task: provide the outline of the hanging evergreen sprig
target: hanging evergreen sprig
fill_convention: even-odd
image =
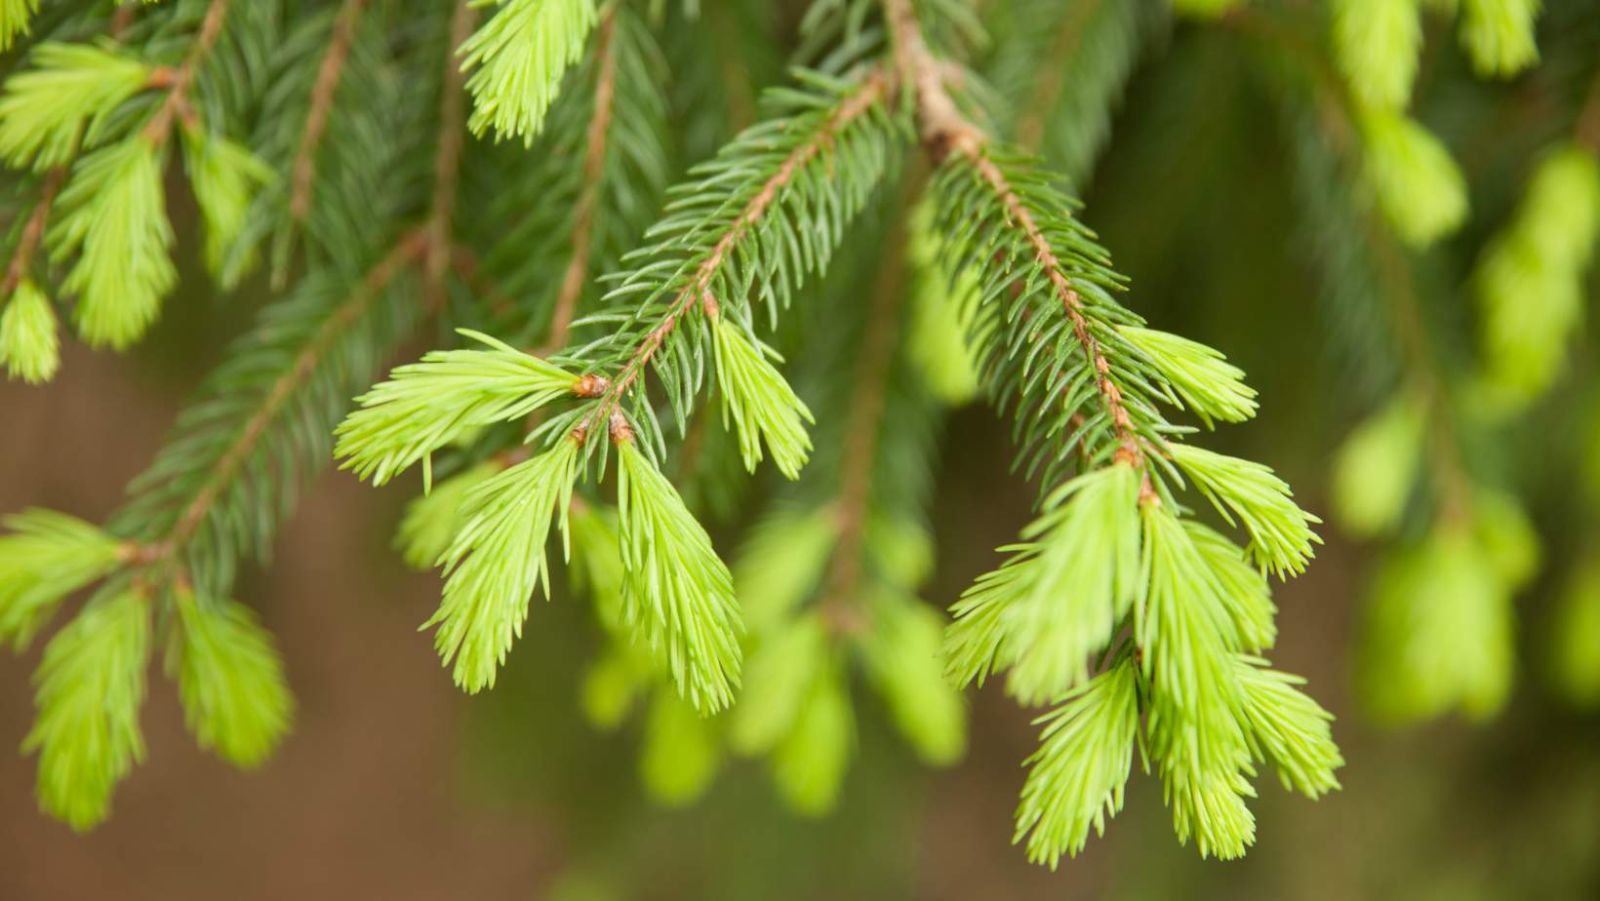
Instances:
[[[707,534],[684,505],[676,490],[636,446],[625,423],[619,418],[612,423],[612,439],[617,443],[619,532],[626,579],[623,595],[623,618],[662,662],[686,700],[702,711],[713,712],[729,705],[738,684],[742,657],[738,641],[741,627],[730,573],[716,553]]]
[[[48,548],[33,519],[15,521],[18,535],[0,538],[0,546],[25,550],[35,561],[14,572],[0,572],[0,608],[13,636],[29,634],[67,593],[103,580],[104,586],[52,644],[65,643],[102,607],[138,607],[168,645],[168,664],[197,742],[239,766],[255,766],[271,753],[287,730],[293,707],[275,650],[247,610],[228,600],[239,562],[268,556],[277,525],[292,509],[298,484],[329,452],[329,432],[355,391],[368,384],[414,320],[414,299],[399,276],[425,256],[427,234],[404,230],[363,266],[360,247],[346,244],[348,271],[312,269],[285,298],[272,304],[207,382],[150,469],[130,486],[131,500],[106,526],[105,539],[51,552],[67,533],[57,528]],[[45,175],[47,192],[59,189],[63,216],[46,238],[77,241],[76,274],[97,254],[109,260],[130,253],[167,229],[164,216],[146,216],[162,202],[160,162],[168,148],[180,144],[206,232],[206,261],[223,282],[249,264],[245,233],[259,234],[272,213],[251,197],[268,178],[253,154],[220,133],[236,105],[246,102],[271,48],[270,11],[216,1],[171,3],[152,12],[142,52],[157,60],[181,52],[181,64],[152,68],[140,94],[81,129],[71,142],[88,154]],[[47,811],[85,829],[106,815],[111,790],[139,755],[112,743],[83,739],[130,722],[137,736],[137,694],[116,694],[93,711],[74,707],[103,677],[125,682],[116,654],[58,667],[49,652],[41,676],[62,688],[39,693],[39,721],[29,745],[40,752],[40,800]],[[24,239],[36,242],[50,208],[48,192],[24,230]],[[143,315],[137,302],[101,317],[128,324]],[[161,265],[134,253],[123,272],[159,271]],[[224,27],[231,9],[240,10],[239,27]],[[80,297],[80,323],[88,302]]]
[[[635,10],[624,4],[603,10],[588,56],[572,72],[530,157],[521,147],[478,143],[468,149],[466,201],[487,214],[460,224],[464,240],[478,256],[482,272],[513,299],[508,326],[547,355],[572,344],[572,325],[581,307],[587,313],[603,290],[597,277],[618,268],[622,254],[636,247],[640,236],[660,210],[661,198],[677,167],[674,137],[669,126],[668,73],[657,38]]]
[[[497,138],[521,138],[528,147],[543,127],[545,114],[558,92],[564,72],[580,58],[586,39],[597,22],[596,0],[500,0],[498,10],[477,32],[460,45],[461,69],[473,73],[466,83],[476,102],[469,126],[479,135],[492,129]]]
[[[824,816],[836,808],[855,754],[859,685],[878,694],[913,754],[930,765],[950,765],[965,751],[965,709],[958,691],[943,676],[939,652],[944,618],[916,596],[933,565],[932,536],[922,521],[932,485],[933,435],[940,414],[910,358],[904,306],[909,299],[901,224],[886,225],[881,213],[905,208],[908,197],[884,198],[860,226],[862,239],[846,249],[819,291],[806,295],[820,307],[806,311],[799,326],[827,323],[809,336],[794,375],[806,384],[819,418],[818,458],[791,484],[754,529],[732,566],[734,586],[747,629],[739,695],[726,724],[663,730],[652,715],[644,735],[644,760],[663,758],[695,735],[694,747],[726,748],[736,755],[763,758],[780,799],[799,816]],[[628,698],[650,684],[650,670],[617,666],[615,652],[591,673],[595,697]],[[644,768],[646,789],[671,804],[690,800],[708,785],[711,766],[689,779],[663,780],[653,766]],[[609,712],[627,704],[627,700],[602,705]]]
[[[807,74],[810,91],[779,94],[790,114],[753,128],[697,173],[698,180],[682,189],[650,236],[654,241],[603,302],[603,310],[579,324],[613,324],[611,335],[546,361],[497,343],[492,351],[446,351],[428,355],[361,399],[363,406],[340,427],[339,455],[360,474],[381,482],[476,428],[527,416],[560,397],[594,398],[550,420],[538,435],[566,430],[582,446],[611,443],[621,448],[628,492],[621,528],[628,571],[629,624],[662,659],[693,706],[713,711],[727,704],[738,673],[737,620],[725,567],[654,462],[665,447],[642,377],[653,369],[665,385],[681,419],[687,416],[702,376],[689,353],[690,342],[714,340],[722,395],[753,465],[762,440],[785,470],[798,471],[807,442],[798,424],[805,410],[763,352],[735,326],[712,327],[722,316],[749,321],[752,301],[766,301],[773,318],[806,273],[824,266],[847,224],[890,164],[893,124],[886,107],[886,79],[873,71],[850,83]],[[486,657],[458,658],[458,680],[471,689],[490,684],[493,669],[526,610],[525,599],[492,604],[510,616],[460,619],[464,633],[441,633],[441,650],[448,658],[461,643],[498,649]],[[534,586],[544,564],[541,546],[531,558],[502,560],[509,583],[480,579],[482,585]],[[636,440],[636,427],[655,441]]]
[[[1293,729],[1248,713],[1250,692],[1234,661],[1270,638],[1271,603],[1264,578],[1250,570],[1239,547],[1185,518],[1172,488],[1186,478],[1250,536],[1250,554],[1260,568],[1288,576],[1303,569],[1313,550],[1313,522],[1266,467],[1185,446],[1157,404],[1187,407],[1205,420],[1238,421],[1255,412],[1241,373],[1204,346],[1152,333],[1112,296],[1123,287],[1106,253],[1071,213],[1071,204],[1027,159],[1006,153],[965,117],[945,86],[945,68],[926,46],[910,2],[886,0],[900,82],[912,90],[922,139],[940,165],[933,185],[947,266],[972,273],[981,290],[972,334],[990,391],[1016,418],[1023,460],[1050,484],[1037,518],[1001,569],[985,575],[957,606],[947,642],[952,673],[963,682],[980,681],[994,669],[1007,669],[1009,691],[1029,705],[1066,699],[1033,759],[1018,816],[1017,840],[1027,842],[1031,860],[1053,864],[1078,849],[1119,805],[1134,742],[1141,739],[1162,781],[1180,842],[1193,836],[1203,856],[1239,857],[1254,839],[1254,819],[1247,806],[1255,760],[1271,755],[1313,762],[1314,776],[1295,783],[1313,797],[1337,784],[1332,772],[1342,763],[1329,734],[1327,716],[1312,702],[1274,703],[1274,713],[1293,719]],[[1092,655],[1115,652],[1124,629],[1132,634],[1121,654],[1132,662],[1089,677]]]
[[[1383,385],[1387,400],[1352,431],[1335,455],[1332,499],[1337,521],[1352,535],[1393,540],[1368,589],[1366,625],[1359,657],[1358,683],[1364,703],[1379,717],[1394,722],[1422,720],[1457,709],[1477,718],[1493,715],[1508,696],[1513,664],[1513,595],[1538,570],[1539,542],[1519,505],[1470,464],[1464,448],[1472,438],[1473,415],[1461,402],[1469,396],[1458,373],[1447,366],[1421,293],[1425,288],[1407,245],[1406,228],[1384,209],[1372,211],[1361,195],[1348,189],[1349,174],[1370,163],[1371,145],[1362,140],[1359,120],[1365,113],[1344,101],[1346,86],[1331,78],[1313,43],[1280,43],[1285,59],[1311,73],[1307,85],[1321,115],[1293,119],[1305,132],[1297,142],[1309,224],[1316,236],[1329,236],[1327,285],[1371,285],[1366,305],[1343,312],[1371,319],[1362,326],[1382,337],[1367,339],[1393,351],[1380,365],[1393,376]],[[1419,510],[1421,529],[1405,528],[1411,510]],[[1286,100],[1298,111],[1308,105],[1303,93]],[[1276,28],[1260,32],[1278,39]]]
[[[1582,320],[1584,287],[1600,234],[1600,135],[1586,133],[1600,113],[1600,80],[1598,76],[1590,86],[1572,138],[1547,148],[1531,173],[1522,202],[1514,217],[1481,254],[1472,279],[1481,315],[1479,334],[1485,381],[1509,412],[1521,408],[1551,387],[1566,363],[1568,347]]]
[[[30,277],[33,255],[42,234],[52,262],[70,265],[59,289],[78,300],[73,315],[79,333],[92,345],[123,349],[143,335],[158,314],[161,300],[177,283],[162,175],[175,135],[180,129],[192,186],[207,229],[206,259],[216,273],[224,270],[230,248],[239,238],[253,194],[270,177],[253,155],[221,134],[222,123],[208,118],[218,110],[195,97],[197,83],[223,33],[229,7],[227,0],[211,0],[180,65],[153,66],[107,38],[95,44],[41,43],[30,56],[34,67],[7,78],[0,101],[0,154],[12,167],[47,171],[37,204],[13,254],[4,287],[6,299]],[[4,348],[6,359],[51,360],[54,331],[35,310],[31,343]],[[40,361],[31,366],[35,376],[54,367]],[[186,8],[171,14],[178,20],[190,15]]]

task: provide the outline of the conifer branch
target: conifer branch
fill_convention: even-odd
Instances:
[[[153,144],[159,145],[168,141],[176,120],[193,116],[188,96],[200,67],[221,35],[228,11],[230,0],[211,0],[199,30],[183,62],[164,84],[167,94],[154,116],[145,127],[143,137]]]
[[[545,343],[548,354],[566,346],[572,320],[576,312],[578,300],[589,277],[590,260],[599,214],[599,201],[616,91],[615,10],[604,12],[596,31],[595,52],[599,67],[594,93],[593,107],[585,133],[582,173],[583,185],[573,211],[574,221],[571,239],[571,253],[562,276]]]
[[[697,308],[709,316],[715,313],[719,301],[708,290],[733,251],[770,210],[797,173],[830,148],[841,131],[879,106],[888,94],[888,79],[881,70],[875,69],[866,74],[810,136],[793,148],[729,223],[670,302],[664,313],[625,359],[609,388],[582,423],[587,433],[594,435],[602,424],[608,423],[682,319]]]
[[[1029,97],[1019,107],[1024,111],[1017,127],[1016,138],[1018,145],[1036,153],[1043,143],[1046,119],[1056,108],[1058,100],[1066,87],[1069,67],[1053,63],[1040,66]],[[1081,51],[1089,23],[1108,0],[1084,0],[1072,4],[1056,30],[1046,59],[1052,61],[1072,60]]]
[[[301,136],[291,168],[289,214],[291,223],[298,224],[306,218],[311,208],[317,169],[317,152],[329,121],[359,20],[366,7],[367,0],[344,0],[335,22],[328,46],[320,62]]]
[[[915,91],[914,98],[922,141],[935,160],[942,163],[950,154],[960,156],[971,166],[1006,210],[1009,224],[1022,231],[1071,324],[1076,339],[1093,370],[1096,388],[1118,445],[1115,459],[1142,469],[1145,454],[1117,383],[1113,380],[1111,365],[1093,334],[1083,309],[1084,301],[1066,274],[1055,250],[1030,211],[1014,191],[1006,175],[983,150],[989,139],[980,129],[963,116],[945,87],[945,70],[927,46],[910,0],[884,0],[884,9],[893,40],[896,63],[902,84]],[[1141,501],[1152,502],[1157,499],[1147,473],[1141,487]]]
[[[203,482],[174,519],[165,534],[141,547],[136,557],[137,563],[158,568],[179,565],[180,557],[191,538],[212,515],[216,506],[280,413],[315,371],[329,349],[364,313],[403,268],[420,260],[428,247],[427,233],[418,230],[405,236],[368,271],[348,297],[320,326],[294,359],[271,384],[253,413],[241,423],[233,439],[209,467]]]
[[[426,301],[431,310],[440,310],[446,299],[445,276],[450,264],[452,241],[451,235],[463,142],[465,137],[465,75],[448,51],[445,56],[440,94],[439,137],[433,168],[433,191],[427,229],[428,245],[424,261],[425,291]],[[477,14],[469,0],[458,0],[452,14],[448,47],[459,47],[471,32]]]
[[[10,297],[28,274],[35,253],[41,244],[52,207],[59,192],[66,180],[71,165],[62,165],[51,169],[45,177],[37,200],[25,223],[6,269],[3,281],[0,285],[0,301]]]

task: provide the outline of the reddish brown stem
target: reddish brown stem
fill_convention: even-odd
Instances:
[[[28,273],[34,255],[41,243],[47,221],[55,200],[66,178],[69,167],[64,165],[52,169],[47,175],[42,185],[40,197],[24,225],[0,286],[0,303],[11,297]]]
[[[291,220],[296,223],[302,222],[309,213],[313,197],[317,152],[329,119],[360,16],[368,0],[345,0],[333,27],[329,45],[322,59],[311,94],[305,125],[292,167],[289,211]]]
[[[587,281],[598,210],[599,197],[615,94],[614,14],[608,14],[599,26],[596,42],[598,70],[592,114],[586,132],[582,190],[575,206],[571,254],[561,280],[543,355],[559,350],[566,345],[579,298]]]
[[[429,242],[424,263],[426,297],[429,308],[438,312],[446,300],[445,277],[450,265],[452,241],[451,235],[456,191],[465,132],[465,76],[455,59],[455,51],[470,35],[477,13],[467,0],[458,0],[453,16],[441,87],[440,114],[440,137],[434,164],[434,186],[429,223],[427,227]]]
[[[194,115],[188,96],[201,65],[221,35],[230,0],[212,0],[203,18],[200,30],[183,63],[174,74],[165,99],[143,131],[146,140],[158,145],[168,140],[175,122],[180,118],[188,120]]]

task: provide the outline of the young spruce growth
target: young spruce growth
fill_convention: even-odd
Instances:
[[[395,542],[409,566],[439,569],[443,595],[425,626],[457,686],[489,690],[525,628],[542,628],[533,597],[591,599],[603,643],[579,699],[596,726],[614,728],[643,705],[641,779],[665,803],[687,803],[706,789],[725,753],[766,758],[779,796],[806,816],[831,810],[850,766],[864,686],[920,760],[949,766],[965,753],[967,688],[994,679],[1035,717],[1040,739],[1021,781],[1014,840],[1052,868],[1116,816],[1136,760],[1159,781],[1177,838],[1218,859],[1241,857],[1256,838],[1251,802],[1263,769],[1310,799],[1339,787],[1331,715],[1267,659],[1277,635],[1272,587],[1311,564],[1319,524],[1268,465],[1209,449],[1209,429],[1254,418],[1258,395],[1220,351],[1150,323],[1066,186],[1086,181],[1141,48],[1172,22],[1159,2],[815,0],[785,29],[753,29],[742,49],[717,36],[728,20],[775,21],[795,3],[652,0],[182,0],[0,4],[0,148],[12,200],[0,305],[0,367],[29,384],[58,374],[64,326],[90,347],[124,350],[159,321],[196,229],[172,223],[177,190],[198,210],[196,255],[219,290],[270,297],[179,419],[167,443],[103,526],[40,509],[7,517],[0,543],[0,637],[24,648],[61,613],[36,674],[39,805],[78,830],[107,817],[116,785],[144,755],[139,713],[158,646],[197,744],[242,767],[263,763],[290,730],[294,707],[272,638],[234,594],[240,564],[265,562],[299,487],[328,459],[375,487],[419,475]],[[1302,4],[1185,1],[1171,6],[1249,46],[1281,91],[1306,217],[1339,233],[1324,244],[1356,311],[1391,305],[1400,352],[1388,401],[1352,432],[1335,461],[1334,510],[1354,535],[1397,537],[1376,578],[1362,670],[1376,711],[1397,718],[1495,711],[1508,693],[1514,646],[1509,595],[1536,572],[1538,544],[1516,499],[1460,453],[1460,396],[1419,330],[1409,266],[1467,220],[1468,188],[1445,143],[1410,113],[1428,15],[1451,16],[1474,72],[1504,78],[1536,63],[1535,2],[1334,0],[1310,14]],[[1481,310],[1482,364],[1471,386],[1503,422],[1561,378],[1600,219],[1600,100],[1587,113],[1530,168],[1525,198],[1482,252],[1465,290]],[[921,598],[935,560],[929,517],[938,431],[947,411],[981,395],[1007,420],[1037,508],[947,613]],[[1595,634],[1597,580],[1586,572],[1572,590],[1572,622]],[[1578,653],[1562,672],[1594,697],[1598,667]],[[452,344],[383,371],[419,339]],[[731,522],[752,523],[741,541],[719,541]]]

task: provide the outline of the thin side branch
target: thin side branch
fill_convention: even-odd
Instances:
[[[675,299],[660,323],[646,335],[630,357],[595,411],[580,427],[591,430],[616,412],[621,400],[644,373],[649,363],[684,316],[697,306],[709,307],[717,302],[710,295],[709,286],[732,248],[769,210],[781,189],[792,180],[796,172],[832,144],[834,136],[847,124],[865,114],[887,95],[889,84],[883,72],[875,70],[865,78],[855,94],[842,104],[813,139],[795,148],[745,207]]]
[[[597,30],[595,50],[599,67],[592,114],[586,130],[583,166],[583,186],[575,207],[571,254],[562,278],[542,356],[565,346],[580,295],[587,280],[594,237],[597,224],[600,189],[614,107],[616,67],[614,39],[615,11],[606,14]]]
[[[27,275],[34,255],[40,245],[50,213],[57,195],[65,182],[70,165],[57,166],[48,173],[42,185],[40,197],[27,219],[0,285],[0,300],[10,297]]]
[[[211,475],[176,520],[166,538],[146,548],[142,557],[149,562],[171,561],[205,520],[220,496],[290,397],[313,373],[318,363],[341,333],[353,325],[403,268],[420,260],[428,246],[427,235],[421,231],[414,231],[403,238],[369,271],[347,300],[321,326],[313,339],[274,383],[258,409],[240,430],[236,438],[214,465]]]
[[[468,0],[458,0],[452,17],[450,37],[445,59],[440,102],[440,137],[434,163],[434,185],[429,222],[427,226],[428,244],[425,261],[425,294],[430,310],[440,310],[446,298],[445,277],[450,265],[452,243],[451,234],[460,161],[465,135],[465,74],[456,63],[455,50],[470,36],[477,12]]]
[[[194,115],[188,96],[200,67],[221,35],[230,0],[212,0],[202,21],[201,27],[183,63],[172,75],[166,98],[143,131],[144,138],[158,145],[169,139],[174,123],[180,118],[187,120]]]
[[[289,213],[292,222],[300,223],[309,215],[315,181],[317,152],[328,122],[359,19],[366,6],[367,0],[345,0],[334,25],[329,45],[322,59],[312,91],[305,125],[292,167]]]
[[[1036,151],[1042,143],[1046,118],[1051,115],[1066,85],[1068,68],[1058,62],[1075,57],[1083,43],[1088,24],[1104,5],[1105,0],[1087,0],[1075,4],[1065,17],[1052,42],[1046,63],[1039,67],[1038,74],[1017,130],[1018,145]]]

